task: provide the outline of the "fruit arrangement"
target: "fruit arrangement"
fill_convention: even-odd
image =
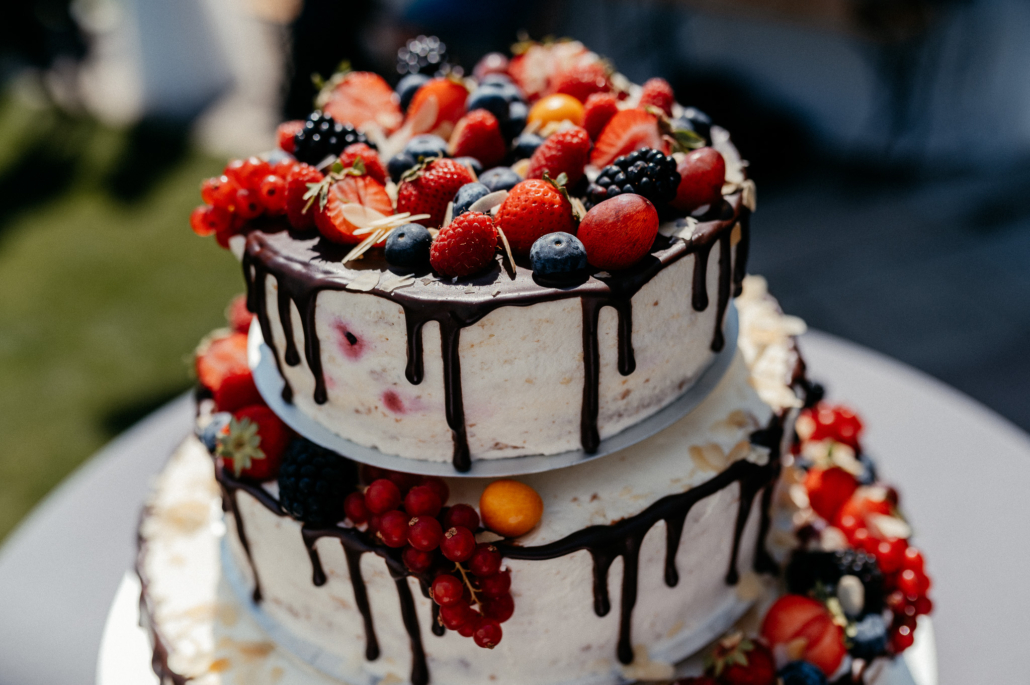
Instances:
[[[278,129],[278,149],[268,155],[230,162],[221,176],[204,181],[200,192],[205,204],[191,214],[191,226],[200,235],[214,235],[223,247],[257,221],[302,232],[317,230],[324,240],[354,246],[344,263],[379,250],[391,268],[434,273],[447,281],[501,268],[531,267],[535,275],[554,280],[582,278],[593,271],[631,268],[655,247],[654,221],[701,214],[721,201],[727,177],[726,159],[710,143],[711,120],[700,111],[677,104],[671,84],[656,77],[636,87],[599,56],[573,40],[516,44],[512,58],[493,52],[481,58],[468,77],[449,57],[445,45],[435,36],[417,36],[398,51],[396,87],[374,73],[343,69],[322,83],[315,110],[304,120],[283,122]],[[403,236],[391,242],[391,234],[403,227]],[[559,246],[549,236],[564,233]],[[470,242],[454,237],[475,236]]]

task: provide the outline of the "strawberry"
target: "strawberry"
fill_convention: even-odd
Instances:
[[[607,166],[618,157],[644,147],[648,147],[668,153],[668,146],[662,138],[659,130],[657,117],[640,109],[620,110],[613,116],[597,138],[591,157],[591,163],[599,168]]]
[[[530,179],[521,182],[514,186],[496,214],[496,223],[504,233],[514,255],[527,256],[534,242],[543,235],[555,232],[575,233],[575,222],[571,205],[566,192],[554,182],[548,180]]]
[[[285,121],[277,126],[277,143],[279,148],[288,153],[293,154],[294,150],[294,137],[303,127],[305,122],[300,120]]]
[[[813,468],[808,471],[804,483],[807,490],[811,507],[817,514],[827,521],[833,521],[839,511],[859,486],[855,477],[840,467],[835,466],[825,469]]]
[[[234,412],[244,407],[265,403],[256,387],[252,374],[249,370],[243,372],[238,372],[227,375],[223,380],[217,391],[213,392],[213,398],[218,411]]]
[[[589,264],[599,269],[612,270],[623,269],[633,265],[647,254],[653,245],[658,230],[659,222],[657,211],[650,201],[640,195],[626,193],[603,201],[591,208],[582,219],[577,234],[586,249]]]
[[[380,75],[370,72],[350,72],[342,77],[332,90],[322,109],[340,123],[349,124],[355,128],[360,128],[368,124],[377,124],[387,133],[391,133],[401,125],[403,119],[398,98],[388,83]]]
[[[675,97],[672,87],[665,79],[655,77],[648,80],[643,85],[638,107],[643,108],[647,106],[652,106],[656,107],[664,112],[666,116],[672,116],[672,107],[675,101]]]
[[[340,162],[343,167],[348,168],[355,167],[356,160],[361,159],[361,166],[364,173],[382,185],[386,185],[386,172],[376,151],[364,143],[355,143],[346,147],[340,157]]]
[[[492,220],[488,215],[477,212],[465,212],[439,232],[432,244],[430,254],[430,262],[434,270],[446,277],[467,276],[480,271],[493,261],[498,237]]]
[[[314,219],[317,212],[317,199],[313,201],[304,197],[309,191],[309,184],[316,184],[322,182],[324,175],[314,167],[304,163],[297,163],[286,177],[286,199],[287,215],[289,222],[295,229],[300,230],[311,228],[314,224]]]
[[[232,333],[203,342],[195,354],[195,368],[198,379],[202,386],[213,393],[218,391],[226,377],[239,373],[249,372],[249,367],[247,361],[247,335],[243,333]]]
[[[232,471],[237,478],[244,477],[260,481],[271,480],[277,476],[284,452],[291,437],[291,431],[272,410],[262,405],[251,405],[238,410],[217,440],[217,455],[223,459],[226,468]]]
[[[580,63],[569,69],[558,72],[552,76],[549,86],[550,93],[562,93],[571,95],[581,102],[585,102],[591,94],[609,92],[612,88],[604,65],[601,61]]]
[[[534,179],[542,178],[546,172],[551,178],[556,178],[563,173],[568,177],[567,185],[572,187],[583,177],[584,169],[588,161],[591,144],[589,136],[584,128],[574,127],[551,135],[533,152],[525,178]]]
[[[477,159],[484,168],[490,168],[501,162],[507,151],[507,146],[498,121],[494,115],[485,109],[475,109],[459,120],[451,137],[449,149],[450,155],[455,158],[467,156]]]
[[[855,529],[868,526],[868,515],[891,515],[892,505],[888,497],[886,488],[877,486],[858,488],[844,504],[838,510],[833,520],[834,525],[847,533]]]
[[[472,174],[463,164],[451,159],[434,159],[420,169],[415,170],[410,177],[402,181],[398,190],[397,213],[410,212],[414,214],[425,213],[431,216],[423,223],[428,227],[438,227],[442,224],[447,206],[461,186],[474,181]]]
[[[594,93],[587,98],[585,102],[584,121],[583,125],[592,140],[596,140],[603,129],[614,115],[619,111],[616,97],[610,93]]]
[[[676,196],[670,203],[676,209],[685,212],[690,212],[702,206],[721,200],[726,169],[724,157],[711,147],[703,147],[687,154],[676,167],[681,177]]]
[[[546,44],[531,44],[519,46],[521,52],[512,58],[508,67],[508,73],[525,93],[528,102],[533,102],[543,95],[553,92],[549,87],[555,74],[571,71],[583,65],[600,62],[600,58],[578,41],[560,41]]]
[[[771,651],[763,644],[746,639],[741,632],[734,632],[720,640],[706,660],[706,674],[715,677],[721,685],[774,685],[776,681],[776,664]]]
[[[318,230],[328,240],[342,244],[359,244],[366,236],[353,234],[365,225],[371,220],[389,216],[393,213],[391,200],[383,185],[367,175],[345,173],[329,187],[324,207],[319,208],[315,220]],[[377,212],[380,216],[373,215],[369,217],[359,210],[358,206]]]
[[[233,298],[226,310],[225,315],[229,324],[234,331],[248,334],[251,322],[254,316],[247,308],[247,299],[245,294],[239,294]]]
[[[834,623],[832,615],[820,602],[804,596],[787,594],[781,597],[771,606],[763,620],[760,633],[763,639],[774,649],[780,646],[786,649],[788,660],[802,659],[816,665],[829,677],[837,670],[846,653],[843,630]]]
[[[447,140],[450,136],[454,125],[461,119],[465,112],[465,103],[468,96],[468,90],[460,81],[446,77],[439,77],[431,80],[417,90],[408,108],[407,120],[413,124],[411,134],[415,135],[425,133],[436,132]],[[429,117],[435,107],[435,117]]]

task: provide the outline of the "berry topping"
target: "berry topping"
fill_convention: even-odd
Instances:
[[[510,190],[523,180],[521,176],[509,167],[496,167],[487,171],[479,175],[479,182],[486,186],[492,193],[501,190]]]
[[[525,177],[532,179],[541,179],[546,173],[552,178],[557,178],[561,174],[566,174],[568,187],[575,186],[583,176],[585,167],[588,161],[591,146],[590,139],[585,129],[576,127],[552,134],[532,155]]]
[[[762,623],[761,636],[771,647],[784,646],[791,658],[801,658],[817,666],[828,676],[835,672],[846,654],[843,631],[840,626],[836,625],[832,616],[820,602],[803,596],[789,594],[781,597],[770,607]]]
[[[455,161],[468,168],[477,178],[483,170],[483,165],[476,158],[468,156],[455,157]]]
[[[442,522],[445,529],[456,527],[464,527],[473,531],[478,530],[480,523],[480,519],[479,515],[474,508],[466,504],[457,504],[448,508],[444,513],[442,517]]]
[[[670,84],[662,78],[655,77],[650,79],[643,84],[640,98],[638,106],[642,108],[649,106],[656,107],[664,112],[666,116],[672,116],[672,107],[675,101],[674,93]]]
[[[552,77],[549,87],[554,93],[569,94],[581,102],[585,102],[592,95],[598,93],[605,93],[611,90],[605,65],[598,61],[577,64],[571,68],[557,72]]]
[[[490,484],[483,492],[480,499],[480,510],[484,524],[489,530],[506,537],[518,537],[530,532],[539,522],[543,513],[543,502],[538,493],[530,486],[514,480],[498,480]]]
[[[307,440],[298,438],[291,441],[286,450],[278,477],[280,505],[294,518],[315,525],[331,525],[344,517],[343,505],[352,476],[348,463],[338,455]]]
[[[719,641],[706,661],[706,674],[717,678],[721,685],[776,685],[776,670],[775,661],[771,652],[765,645],[745,638],[741,632],[734,632]]]
[[[309,185],[317,185],[323,181],[324,175],[314,167],[307,164],[302,163],[296,165],[289,173],[286,178],[286,204],[288,220],[293,228],[301,230],[313,227],[318,207],[317,202],[309,202],[310,197],[305,198],[310,189]]]
[[[269,174],[262,181],[259,187],[258,194],[258,198],[264,209],[269,215],[280,215],[286,212],[286,180],[274,174]]]
[[[381,478],[372,482],[364,492],[366,507],[374,514],[383,514],[400,506],[402,499],[401,491],[393,482],[385,478]]]
[[[618,111],[617,98],[612,94],[599,92],[591,95],[586,99],[584,112],[583,127],[588,133],[592,140],[596,140],[605,126]]]
[[[463,582],[455,576],[448,574],[441,574],[434,579],[431,585],[430,593],[433,600],[440,606],[452,606],[463,600],[465,589]]]
[[[838,466],[824,469],[814,468],[808,471],[804,482],[812,509],[820,516],[828,521],[833,521],[837,513],[854,493],[858,487],[857,481],[853,475]]]
[[[484,55],[476,64],[473,70],[473,75],[478,79],[483,80],[486,76],[494,74],[504,75],[507,70],[509,62],[507,56],[502,53],[496,52],[492,52]]]
[[[415,38],[408,40],[405,46],[398,49],[397,54],[397,73],[402,74],[434,74],[440,71],[446,71],[449,67],[447,50],[446,45],[436,36],[419,35]]]
[[[248,371],[230,374],[225,377],[219,387],[213,394],[215,405],[218,411],[233,412],[248,406],[261,404],[265,403],[255,385],[252,374]]]
[[[458,121],[450,141],[449,152],[454,157],[469,156],[477,159],[484,167],[490,167],[499,163],[505,156],[507,148],[497,117],[486,109],[477,109],[470,112]]]
[[[272,410],[262,405],[254,405],[236,411],[229,423],[217,440],[217,455],[223,459],[227,469],[233,472],[236,477],[244,477],[256,480],[268,480],[276,478],[291,432]]]
[[[565,94],[553,94],[545,97],[536,102],[528,111],[527,123],[542,126],[549,123],[558,123],[564,121],[568,121],[577,126],[581,126],[583,122],[584,110],[583,104],[575,97]]]
[[[855,623],[854,633],[851,637],[851,646],[849,651],[853,657],[864,659],[868,661],[885,653],[888,639],[887,628],[882,615],[875,613],[871,613]]]
[[[221,207],[199,206],[192,211],[190,217],[190,225],[192,230],[201,237],[224,231],[231,225],[232,219],[231,213]]]
[[[353,492],[346,497],[344,501],[344,512],[347,518],[351,520],[354,524],[359,524],[366,523],[369,519],[372,513],[368,510],[363,493],[357,492]]]
[[[414,487],[404,496],[404,509],[413,516],[422,516],[435,517],[439,514],[444,502],[441,498],[438,489],[432,486],[423,484]]]
[[[458,563],[466,561],[471,557],[476,547],[474,535],[469,529],[462,527],[452,527],[445,532],[439,546],[442,553],[448,560]]]
[[[498,573],[501,567],[502,559],[500,552],[492,545],[483,543],[477,545],[472,555],[468,561],[469,570],[475,575],[481,577],[486,577],[494,575]]]
[[[414,95],[420,87],[429,81],[430,77],[424,74],[408,74],[400,79],[395,89],[399,99],[399,103],[402,110],[407,110]]]
[[[530,251],[530,259],[534,274],[545,276],[574,273],[587,268],[587,254],[583,243],[573,235],[563,232],[556,232],[541,237],[534,242]]]
[[[634,194],[623,194],[597,204],[588,211],[581,221],[577,235],[585,247],[590,265],[600,269],[613,270],[628,268],[645,256],[651,248],[657,235],[659,220],[657,212],[653,204],[645,198]]]
[[[588,207],[612,197],[627,193],[641,195],[657,205],[665,204],[675,198],[680,179],[675,159],[650,148],[643,148],[618,158],[610,165],[604,168],[587,190]]]
[[[475,642],[479,647],[490,649],[494,648],[502,640],[502,630],[498,621],[488,618],[484,618],[479,623],[473,634]]]
[[[357,175],[347,172],[343,174],[333,174],[331,178],[339,178],[327,188],[324,206],[320,197],[311,199],[320,207],[315,217],[317,227],[324,238],[333,242],[344,244],[358,244],[367,236],[355,235],[355,231],[365,227],[370,221],[391,215],[393,211],[392,202],[383,185],[366,175]],[[364,212],[371,209],[373,213]]]
[[[524,132],[513,141],[512,150],[512,157],[516,160],[531,158],[538,148],[544,143],[544,138],[534,133]]]
[[[511,585],[511,575],[510,571],[506,570],[497,573],[493,575],[484,577],[479,579],[479,583],[482,594],[488,598],[500,598],[509,594]]]
[[[431,552],[424,552],[416,549],[409,545],[402,550],[402,560],[407,568],[413,573],[419,574],[427,572],[433,565],[436,559],[436,555]]]
[[[403,152],[411,157],[416,162],[421,162],[428,158],[437,157],[446,157],[448,154],[448,145],[446,141],[438,135],[430,134],[422,134],[413,137],[405,146]]]
[[[494,261],[494,256],[497,245],[497,233],[492,220],[488,215],[477,212],[467,212],[456,218],[439,232],[432,244],[430,254],[430,262],[434,270],[441,275],[449,277],[469,276],[482,270]]]
[[[862,586],[863,605],[859,613],[878,612],[883,608],[883,578],[875,557],[860,550],[847,549],[835,551],[821,551],[795,550],[785,572],[787,587],[790,592],[799,595],[813,593],[820,585],[828,591],[840,594],[835,588],[843,576],[851,576],[858,579]]]
[[[435,159],[428,162],[425,167],[412,173],[410,178],[403,180],[398,190],[397,213],[410,212],[414,214],[429,214],[430,218],[426,220],[426,225],[434,227],[441,226],[448,204],[461,186],[474,181],[472,175],[466,167],[451,159]]]
[[[863,424],[853,411],[843,405],[833,406],[821,403],[815,407],[804,410],[798,417],[796,428],[799,438],[806,441],[814,441],[831,440],[850,446],[854,451],[859,451],[859,441],[863,428]]]
[[[379,125],[386,133],[391,133],[399,127],[403,118],[396,95],[385,80],[379,75],[369,72],[351,72],[331,78],[328,88],[319,97],[319,101],[325,100],[323,111],[339,122],[360,129],[369,124]]]
[[[779,677],[782,681],[782,685],[827,685],[827,677],[819,668],[812,664],[805,661],[791,661],[784,666],[779,672]]]
[[[202,344],[198,349],[195,356],[195,368],[198,380],[202,386],[213,393],[217,393],[225,379],[230,376],[248,373],[249,369],[247,361],[247,334],[240,332],[219,337]]]
[[[328,157],[340,155],[346,147],[357,142],[368,143],[367,138],[361,133],[357,132],[353,126],[338,122],[327,113],[316,111],[310,115],[294,138],[294,155],[299,161],[313,165],[318,165]]]
[[[458,630],[469,622],[477,619],[478,615],[472,610],[467,601],[463,599],[452,604],[440,607],[440,618],[441,622],[447,629],[454,630]]]
[[[471,93],[466,103],[466,107],[470,113],[480,109],[487,111],[494,115],[499,122],[507,120],[509,116],[509,105],[513,98],[517,99],[518,93],[513,86],[514,92],[507,90],[504,85],[496,83],[482,85]]]
[[[410,517],[405,513],[399,510],[394,509],[381,514],[377,531],[377,535],[389,548],[403,548],[408,542],[408,538]]]
[[[684,212],[690,212],[702,206],[719,201],[722,197],[722,188],[725,181],[725,161],[721,154],[712,148],[706,147],[689,152],[677,166],[680,178],[675,197],[670,203],[675,208]]]
[[[667,148],[661,136],[658,125],[658,117],[639,109],[620,110],[612,117],[597,138],[591,156],[591,164],[602,168],[608,166],[617,158],[644,147],[649,147],[666,153]]]
[[[572,211],[572,206],[564,189],[558,189],[561,184],[546,180],[532,179],[521,182],[514,187],[501,205],[496,215],[497,225],[504,233],[513,252],[520,256],[526,256],[535,241],[544,235],[557,232],[573,233],[575,229],[575,221]]]
[[[303,128],[306,123],[302,120],[291,120],[279,124],[276,131],[278,148],[288,153],[293,154],[295,150],[295,137]]]
[[[443,536],[443,528],[437,519],[430,516],[415,516],[409,520],[407,542],[418,551],[430,552],[438,547]]]
[[[489,194],[491,190],[483,184],[478,182],[473,182],[462,186],[455,195],[453,201],[453,216],[457,217],[469,210],[473,203]]]
[[[385,258],[390,265],[409,269],[416,269],[428,266],[432,236],[424,226],[414,223],[408,223],[393,230],[387,239],[385,249]]]
[[[381,162],[377,152],[365,143],[355,143],[346,147],[340,157],[340,163],[345,168],[363,168],[364,173],[379,183],[386,185],[386,172]],[[356,164],[358,159],[362,160],[360,166]]]
[[[460,81],[445,77],[433,78],[416,91],[408,108],[408,120],[412,125],[414,134],[434,132],[438,132],[445,137],[449,137],[453,127],[464,114],[468,91]]]
[[[495,620],[501,623],[506,622],[514,613],[514,602],[510,594],[505,594],[498,597],[485,599],[482,605],[484,616]]]

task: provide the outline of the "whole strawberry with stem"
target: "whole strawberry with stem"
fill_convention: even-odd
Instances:
[[[516,185],[501,205],[496,216],[496,225],[504,233],[514,255],[527,256],[534,242],[542,236],[556,232],[575,233],[575,219],[565,185],[564,175],[556,179],[528,179]]]
[[[770,650],[763,644],[747,639],[739,632],[734,632],[720,640],[706,660],[706,674],[714,677],[723,685],[774,685],[776,681],[776,667],[775,660]]]
[[[455,160],[435,158],[425,163],[415,167],[404,175],[398,190],[396,211],[399,213],[408,212],[412,214],[429,214],[430,218],[423,223],[428,227],[440,227],[444,218],[447,206],[462,185],[475,181],[468,168]]]
[[[580,127],[574,127],[552,134],[532,155],[526,174],[527,179],[542,179],[546,174],[555,179],[562,174],[566,174],[568,186],[575,186],[584,175],[584,169],[589,159],[591,145],[590,138],[586,130]]]
[[[225,465],[237,478],[242,477],[263,481],[277,477],[282,458],[291,436],[289,429],[273,411],[264,405],[253,405],[236,411],[229,423],[217,440],[217,455],[223,459]]]

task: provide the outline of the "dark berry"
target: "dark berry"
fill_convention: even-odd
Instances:
[[[481,594],[488,598],[497,598],[506,595],[510,592],[511,582],[511,572],[506,570],[487,577],[480,578],[479,582]]]
[[[344,502],[344,511],[346,515],[353,523],[358,524],[367,522],[371,514],[366,505],[364,495],[358,492],[355,492],[348,495]]]
[[[390,265],[408,269],[416,269],[428,266],[432,237],[428,230],[422,224],[410,223],[401,226],[393,230],[387,239],[385,249],[385,258]]]
[[[442,518],[442,523],[445,530],[457,527],[464,527],[471,531],[478,530],[480,523],[480,519],[479,515],[474,508],[466,504],[456,504],[448,509]]]
[[[625,193],[634,193],[642,196],[659,206],[674,199],[680,182],[680,177],[675,159],[650,148],[643,148],[618,158],[611,164],[603,169],[593,182],[588,185],[586,193],[586,204],[588,208],[612,197]]]
[[[534,273],[540,275],[551,275],[577,272],[587,267],[587,254],[583,243],[573,235],[563,232],[555,232],[540,237],[533,244],[530,251],[530,260]]]
[[[470,169],[477,178],[483,171],[482,163],[476,158],[468,156],[456,157],[455,161]]]
[[[496,167],[486,171],[479,176],[479,182],[486,186],[491,192],[495,192],[499,190],[510,190],[523,180],[518,174],[508,167]]]
[[[712,122],[709,116],[703,112],[693,107],[688,107],[683,110],[682,115],[675,121],[680,122],[686,122],[690,129],[710,143],[711,139],[711,130]]]
[[[502,561],[501,555],[495,546],[485,543],[481,543],[476,546],[468,562],[470,571],[475,575],[481,577],[486,577],[494,575],[498,573],[500,569]]]
[[[485,617],[493,619],[501,623],[505,622],[510,619],[514,612],[514,602],[510,594],[506,594],[495,598],[486,599],[483,603],[483,613]]]
[[[476,546],[475,539],[472,532],[468,528],[462,527],[452,527],[445,532],[443,538],[440,543],[440,549],[444,556],[451,561],[458,563],[465,561],[470,558],[474,551]]]
[[[820,668],[806,661],[792,661],[785,665],[778,673],[782,685],[827,685],[827,678]]]
[[[477,182],[462,185],[454,196],[453,217],[457,217],[469,210],[473,203],[486,195],[490,194],[491,190],[484,184]]]
[[[410,156],[417,162],[433,157],[447,157],[447,142],[439,136],[431,134],[422,134],[413,137],[404,148],[403,152]]]
[[[409,516],[405,513],[398,510],[391,510],[381,515],[378,531],[378,535],[383,542],[388,546],[394,548],[399,548],[405,546],[408,542]]]
[[[435,74],[442,71],[447,71],[449,67],[446,45],[436,36],[418,35],[420,36],[407,41],[406,45],[397,50],[397,73],[402,74]]]
[[[465,587],[461,580],[454,575],[446,574],[441,574],[434,579],[431,585],[430,593],[434,601],[441,606],[451,606],[461,602],[464,596]]]
[[[869,614],[855,623],[855,633],[851,640],[850,652],[853,657],[863,659],[868,661],[884,653],[886,649],[887,639],[887,627],[881,614]]]
[[[413,516],[437,517],[443,505],[438,493],[434,488],[424,485],[419,485],[411,489],[404,498],[404,505],[406,512]]]
[[[528,106],[519,99],[510,103],[507,120],[502,123],[502,130],[507,138],[513,139],[521,133],[526,126],[529,110]]]
[[[387,163],[387,170],[390,176],[393,181],[399,183],[403,174],[410,169],[415,166],[416,162],[412,156],[402,151],[390,158]]]
[[[366,506],[372,513],[382,515],[389,511],[397,508],[401,502],[401,495],[400,491],[394,483],[385,478],[381,478],[372,482],[366,490],[365,495]]]
[[[441,504],[445,504],[449,498],[449,488],[444,480],[434,476],[430,476],[423,479],[421,485],[428,487],[437,493],[438,497],[440,498]]]
[[[488,618],[484,618],[479,624],[473,635],[476,644],[480,647],[490,649],[494,648],[502,640],[502,630],[498,621]]]
[[[804,595],[815,589],[818,583],[829,589],[834,588],[843,575],[854,575],[862,582],[865,597],[863,613],[878,612],[882,610],[884,600],[883,575],[875,557],[861,550],[846,549],[835,551],[810,551],[798,550],[794,552],[785,572],[785,578],[790,592]]]
[[[429,516],[415,516],[409,521],[407,542],[413,547],[421,551],[428,552],[436,549],[439,545],[443,535],[443,530],[440,524],[436,519]]]
[[[423,74],[416,73],[409,74],[400,79],[395,90],[399,97],[400,101],[400,108],[406,111],[416,91],[423,85],[430,80],[430,77]]]
[[[857,457],[864,470],[856,477],[860,485],[871,485],[878,480],[877,472],[875,464],[871,457],[864,453],[859,453]]]
[[[531,157],[538,147],[543,144],[544,140],[542,137],[533,133],[522,133],[513,142],[512,154],[515,160]]]
[[[414,573],[419,574],[427,572],[432,566],[435,560],[435,555],[431,552],[426,552],[416,549],[410,545],[405,547],[402,553],[402,559],[406,567]]]
[[[284,455],[278,478],[280,503],[284,510],[296,519],[316,525],[330,525],[344,518],[343,503],[354,479],[353,470],[347,461],[335,453],[299,437],[289,444]]]
[[[349,145],[359,142],[370,144],[365,135],[357,131],[350,125],[337,122],[329,115],[317,111],[310,114],[303,127],[294,137],[294,155],[297,160],[316,166],[329,156],[338,156]]]
[[[506,96],[502,86],[498,85],[483,85],[473,91],[469,96],[466,102],[466,107],[469,112],[478,109],[483,109],[494,115],[499,122],[505,122],[509,115],[509,100]]]
[[[209,422],[204,427],[196,429],[196,435],[209,451],[213,453],[216,449],[218,436],[229,423],[233,417],[231,413],[225,412],[217,412],[212,415]]]

